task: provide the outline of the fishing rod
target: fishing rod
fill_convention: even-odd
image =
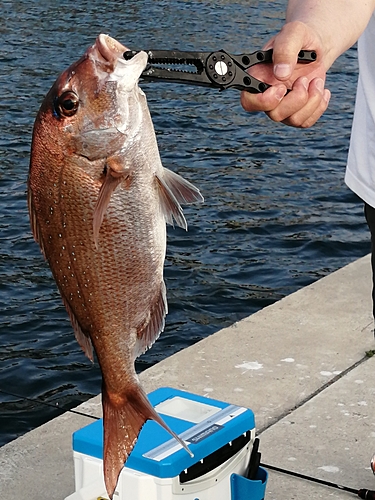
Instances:
[[[360,498],[366,500],[375,500],[375,491],[364,489],[357,489],[349,487],[335,483],[299,473],[268,464],[260,463],[260,465],[266,469],[272,470],[281,473],[302,479],[312,482],[344,491],[355,494]]]
[[[257,478],[259,466],[261,466],[265,469],[273,470],[274,471],[285,474],[305,480],[351,493],[355,494],[360,498],[366,500],[375,500],[375,491],[364,489],[359,489],[352,488],[342,485],[310,476],[292,471],[279,467],[263,463],[260,462],[261,454],[259,451],[259,439],[258,437],[254,439],[253,447],[247,469],[244,476],[251,480],[256,480]]]
[[[78,415],[83,416],[97,420],[101,418],[95,416],[84,413],[79,411],[58,406],[58,404],[54,404],[43,401],[37,398],[33,398],[22,396],[18,394],[8,391],[6,391],[0,388],[0,393],[9,396],[14,397],[18,399],[35,403],[43,405],[49,407],[53,408],[58,411],[62,414],[68,412]]]

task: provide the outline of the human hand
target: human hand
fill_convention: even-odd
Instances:
[[[316,32],[303,23],[299,22],[292,22],[284,25],[280,33],[270,40],[263,49],[273,48],[273,64],[268,63],[255,65],[250,71],[251,75],[271,85],[273,85],[262,94],[252,94],[243,90],[241,97],[241,103],[244,109],[249,112],[260,111],[265,111],[273,121],[280,122],[290,126],[305,128],[312,126],[327,109],[330,98],[330,91],[324,88],[327,68],[324,63],[324,52],[320,38]],[[298,54],[301,49],[308,50],[313,50],[317,52],[317,61],[310,63],[297,63]],[[287,89],[292,89],[287,95]]]

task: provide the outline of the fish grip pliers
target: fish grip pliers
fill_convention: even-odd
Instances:
[[[148,56],[148,64],[140,77],[147,81],[158,81],[189,84],[214,88],[222,90],[233,88],[247,91],[254,94],[263,92],[271,86],[257,79],[249,74],[246,70],[257,64],[272,62],[273,49],[259,50],[249,54],[232,55],[223,50],[212,52],[195,52],[171,50],[145,50]],[[298,55],[298,62],[308,63],[317,60],[317,55],[315,51],[301,50]],[[124,59],[130,59],[138,52],[128,51],[124,53]]]

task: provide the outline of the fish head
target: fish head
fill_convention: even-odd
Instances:
[[[138,86],[139,77],[147,65],[148,55],[142,51],[127,61],[122,55],[129,49],[109,36],[101,34],[83,56],[60,75],[54,84],[43,102],[35,124],[34,133],[53,151],[64,151],[64,155],[74,154],[93,160],[105,158],[121,150],[129,139],[133,139],[140,130],[142,122],[142,111],[145,107],[145,96]]]

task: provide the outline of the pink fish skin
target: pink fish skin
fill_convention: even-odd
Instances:
[[[135,443],[146,419],[154,419],[165,428],[191,453],[184,442],[170,430],[153,408],[140,384],[134,368],[135,359],[153,344],[163,330],[167,308],[166,291],[163,279],[163,270],[166,248],[166,224],[175,222],[186,229],[186,223],[180,204],[203,201],[199,190],[190,183],[162,166],[153,126],[144,93],[138,86],[138,80],[147,63],[147,53],[140,52],[128,61],[122,57],[127,48],[107,35],[100,35],[82,57],[59,76],[42,103],[34,125],[28,186],[28,204],[33,234],[48,262],[67,310],[78,342],[89,359],[93,360],[94,347],[102,373],[102,391],[104,430],[104,476],[108,495],[112,498],[121,470]]]

